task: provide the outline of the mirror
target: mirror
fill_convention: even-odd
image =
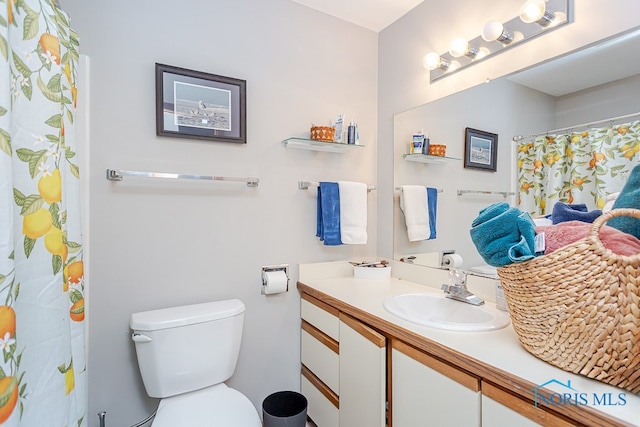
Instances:
[[[514,206],[516,202],[516,143],[511,139],[517,135],[528,136],[634,113],[640,112],[640,97],[635,96],[640,90],[640,65],[633,55],[640,45],[640,29],[621,35],[529,69],[482,84],[398,114],[394,118],[394,259],[417,255],[413,262],[421,264],[423,259],[432,266],[433,259],[424,258],[421,254],[453,250],[465,260],[461,268],[468,269],[485,264],[468,235],[471,224],[481,209],[493,203],[504,200]],[[404,185],[419,185],[438,188],[437,219],[437,238],[432,240],[409,241],[404,214],[400,208],[400,188]],[[466,127],[498,134],[496,172],[463,167],[465,132]],[[405,156],[409,152],[413,134],[421,131],[428,134],[431,144],[446,144],[446,158],[439,163],[424,163],[413,161],[417,157],[423,160],[439,160],[424,156]]]

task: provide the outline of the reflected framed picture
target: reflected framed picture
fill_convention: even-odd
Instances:
[[[497,169],[497,153],[498,135],[493,133],[483,131],[466,127],[465,132],[465,146],[464,167],[481,169],[495,172]]]
[[[156,133],[160,136],[200,139],[223,142],[246,143],[246,81],[238,79],[156,63]]]

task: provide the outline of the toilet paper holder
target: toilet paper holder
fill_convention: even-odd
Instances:
[[[449,268],[450,266],[447,259],[444,257],[447,255],[451,255],[455,254],[456,250],[444,250],[440,252],[440,267],[443,268]]]
[[[281,264],[277,265],[261,266],[262,290],[262,294],[264,294],[266,283],[266,278],[265,274],[269,272],[282,271],[284,272],[287,278],[287,284],[286,291],[288,291],[288,286],[290,278],[288,273],[289,265],[287,264]]]

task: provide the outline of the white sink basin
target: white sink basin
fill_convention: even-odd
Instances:
[[[439,329],[458,331],[487,331],[500,329],[505,327],[510,323],[509,315],[505,312],[488,305],[476,306],[462,302],[452,300],[439,295],[421,294],[402,294],[387,299],[383,305],[388,312],[400,318],[410,322]]]

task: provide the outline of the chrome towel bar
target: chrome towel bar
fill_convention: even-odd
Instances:
[[[395,187],[395,190],[398,191],[402,191],[402,187]],[[442,189],[437,189],[438,194],[439,193],[443,193],[445,191]],[[426,186],[425,187],[426,189]]]
[[[465,194],[472,194],[493,195],[501,195],[505,198],[509,196],[515,195],[515,193],[514,192],[504,191],[503,192],[499,191],[492,191],[472,190],[457,190],[457,196],[461,196]]]
[[[133,176],[151,178],[180,179],[203,180],[218,181],[241,182],[245,182],[248,187],[257,187],[259,183],[259,179],[256,177],[234,177],[212,176],[201,175],[183,174],[172,173],[135,171],[116,169],[106,169],[106,179],[112,181],[122,181],[124,176]]]
[[[307,181],[298,181],[298,188],[304,190],[306,190],[310,187],[319,187],[319,182]],[[367,191],[377,190],[375,189],[377,188],[373,185],[367,185]]]

